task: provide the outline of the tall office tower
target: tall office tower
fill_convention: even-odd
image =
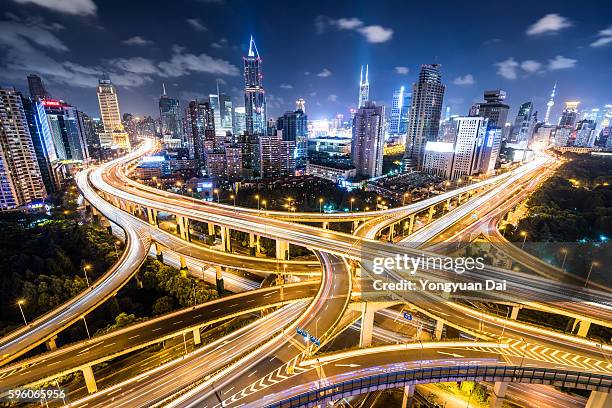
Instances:
[[[470,112],[470,116],[480,116],[489,119],[490,125],[495,125],[501,128],[505,125],[510,107],[504,103],[506,96],[506,92],[502,90],[488,90],[484,92],[485,103],[478,103],[473,106],[473,111]]]
[[[294,153],[294,157],[296,161],[296,166],[301,167],[306,165],[307,157],[308,118],[306,114],[300,109],[293,112],[289,111],[277,119],[276,125],[276,129],[282,131],[283,140],[295,142],[296,149]]]
[[[436,175],[443,178],[450,178],[454,155],[454,142],[432,142],[430,141],[426,143],[424,159],[422,169],[425,172]]]
[[[587,119],[579,121],[576,125],[576,135],[574,143],[574,146],[581,147],[593,147],[596,137],[595,129],[596,125],[595,121]]]
[[[459,117],[454,120],[457,128],[457,138],[455,144],[455,153],[451,173],[451,179],[457,179],[466,176],[473,175],[479,171],[481,160],[481,156],[488,125],[488,119],[481,117],[474,117],[469,116],[465,117]]]
[[[385,118],[384,105],[377,106],[374,102],[366,101],[364,106],[358,110],[353,121],[353,129],[351,149],[351,154],[353,165],[355,166],[357,175],[365,177],[377,177],[382,175],[382,168],[384,145],[384,116]]]
[[[51,96],[46,89],[43,82],[41,77],[35,74],[31,74],[27,77],[29,89],[31,97],[36,100],[39,99],[51,99]]]
[[[12,88],[0,88],[0,211],[10,210],[46,198],[47,194],[38,163],[35,150],[30,133],[20,94]]]
[[[166,92],[164,83],[162,85],[163,89],[163,93],[160,97],[158,103],[160,115],[161,130],[162,136],[170,138],[183,140],[182,124],[180,117],[180,103],[178,99],[170,97]]]
[[[493,173],[500,152],[502,137],[502,129],[493,122],[489,121],[487,125],[479,166],[478,172],[487,175]]]
[[[296,111],[299,110],[300,110],[305,113],[305,104],[306,104],[304,99],[302,98],[298,98],[296,101]]]
[[[449,105],[447,105],[445,111],[445,115],[444,119],[445,121],[449,121],[451,117],[451,106]]]
[[[568,127],[573,128],[577,118],[577,109],[580,102],[578,101],[569,101],[565,103],[565,108],[562,113],[559,123],[559,126],[564,127]]]
[[[262,82],[263,77],[262,66],[262,60],[259,55],[256,45],[251,35],[248,54],[244,58],[245,99],[245,121],[246,133],[249,135],[262,135],[266,134],[266,109],[265,94]]]
[[[537,119],[537,113],[533,111],[533,102],[525,102],[520,107],[511,130],[510,141],[521,144],[524,147],[528,147],[531,141]]]
[[[57,156],[53,142],[52,136],[47,117],[44,107],[40,100],[32,97],[21,96],[24,111],[37,160],[43,182],[47,193],[57,192],[60,187],[59,182],[54,176],[52,164],[57,161]]]
[[[89,158],[89,152],[87,147],[87,143],[79,125],[76,108],[62,101],[54,100],[43,100],[43,103],[51,132],[54,146],[59,160],[78,161],[87,161]]]
[[[565,127],[561,127],[556,130],[555,135],[554,145],[557,147],[563,147],[567,146],[572,133],[572,128]]]
[[[246,128],[246,116],[244,107],[235,107],[233,113],[233,131],[234,135],[240,135],[244,133]]]
[[[549,122],[551,110],[554,105],[554,99],[556,92],[556,81],[555,83],[549,100],[547,103],[547,107],[544,119],[544,124],[549,124]]]
[[[413,85],[412,100],[409,116],[408,128],[406,142],[406,148],[403,165],[404,169],[413,168],[421,168],[425,147],[427,141],[436,141],[438,133],[445,87],[442,83],[441,79],[440,64],[426,64],[421,66],[418,82]]]
[[[209,102],[205,102],[194,100],[189,103],[187,119],[189,126],[190,139],[189,141],[190,149],[193,155],[194,159],[200,162],[205,159],[207,151],[215,148],[215,133],[214,112]]]
[[[369,100],[369,87],[368,70],[368,66],[366,63],[365,81],[363,75],[363,66],[361,66],[360,75],[359,93],[358,108],[365,106],[365,102]]]
[[[217,140],[217,146],[221,148],[225,140],[228,132],[232,132],[232,103],[230,97],[225,94],[217,94],[209,94],[209,101],[214,113],[214,121]]]
[[[103,131],[103,126],[100,120],[91,118],[90,116],[81,111],[77,110],[77,118],[79,127],[84,138],[89,151],[90,155],[94,156],[93,152],[100,147],[100,142],[99,133]],[[101,157],[97,157],[98,159]]]
[[[401,86],[398,90],[394,91],[392,100],[389,127],[389,134],[394,135],[402,135],[406,133],[407,129],[409,107],[410,109],[411,94],[406,92],[404,86]]]
[[[102,146],[117,146],[121,148],[130,148],[127,132],[125,133],[122,124],[117,92],[110,79],[105,74],[99,81],[97,92],[101,117],[104,127],[104,133],[100,135],[100,141]]]
[[[288,140],[284,140],[283,131],[279,131],[274,135],[266,135],[260,136],[259,141],[260,144],[259,149],[260,157],[259,155],[260,174],[262,178],[273,178],[286,175],[294,175],[296,166],[294,154],[296,144],[295,141]]]

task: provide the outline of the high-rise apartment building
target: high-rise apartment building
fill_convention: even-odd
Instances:
[[[369,71],[368,66],[366,63],[365,80],[363,74],[363,66],[361,66],[360,77],[359,91],[358,108],[365,106],[365,102],[369,100],[369,81],[368,77]]]
[[[451,178],[455,179],[476,174],[480,168],[480,161],[488,124],[488,120],[482,117],[469,117],[459,117],[455,119],[457,130],[457,136],[455,144],[455,154],[452,167]]]
[[[306,165],[307,155],[308,120],[306,114],[301,110],[297,110],[294,112],[288,111],[277,119],[276,125],[276,129],[282,131],[283,139],[289,141],[294,141],[296,146],[296,151],[293,153],[296,161],[296,166],[301,167]]]
[[[428,141],[436,141],[438,133],[445,87],[442,83],[441,79],[440,64],[427,64],[421,66],[418,81],[413,85],[412,100],[409,116],[407,137],[406,140],[406,148],[404,156],[404,169],[415,168],[421,168],[424,155],[425,146]]]
[[[244,58],[245,99],[245,126],[247,135],[266,135],[266,109],[265,94],[262,81],[263,77],[262,66],[262,60],[258,52],[256,45],[251,35],[248,54]]]
[[[41,77],[34,74],[30,74],[27,78],[30,93],[31,97],[35,100],[42,99],[51,99],[51,95],[46,89],[43,82]]]
[[[158,104],[159,108],[160,116],[161,131],[162,137],[174,139],[179,139],[184,143],[184,138],[180,114],[180,103],[178,99],[167,95],[165,88],[163,84],[163,94],[160,96]]]
[[[478,103],[474,106],[470,116],[480,116],[489,119],[490,125],[495,125],[501,128],[505,125],[510,107],[504,103],[506,96],[506,92],[498,89],[499,90],[488,90],[484,92],[485,103]]]
[[[77,110],[77,118],[80,130],[85,140],[90,156],[100,159],[99,150],[101,146],[99,134],[104,132],[103,125],[100,119],[96,118],[92,118],[88,115],[81,111]]]
[[[215,133],[214,112],[209,102],[193,100],[189,103],[187,113],[188,129],[190,133],[189,143],[191,152],[195,160],[203,163],[206,156],[207,151],[215,148]]]
[[[596,124],[594,120],[585,119],[580,121],[576,125],[576,134],[574,144],[574,146],[581,147],[593,147],[597,136],[595,132]]]
[[[363,107],[358,110],[353,120],[351,154],[353,165],[355,166],[357,175],[364,177],[377,177],[382,175],[382,166],[384,147],[384,119],[385,117],[384,106],[380,105],[377,106],[374,102],[366,101]]]
[[[106,147],[115,146],[122,148],[130,148],[128,134],[123,130],[117,92],[109,77],[105,76],[98,81],[97,93],[101,117],[104,127],[104,133],[99,135],[100,139],[101,145]]]
[[[246,128],[246,116],[244,107],[235,107],[233,114],[233,133],[237,136],[241,135],[245,132]]]
[[[59,182],[56,178],[53,171],[53,163],[58,160],[49,124],[43,103],[39,99],[35,99],[31,97],[26,97],[22,95],[21,97],[25,115],[36,156],[41,176],[47,192],[50,193],[58,191],[60,187]]]
[[[289,140],[284,140],[283,131],[279,131],[274,135],[264,135],[259,137],[259,154],[260,174],[262,178],[273,178],[286,175],[292,175],[295,173],[296,165],[294,154],[296,146],[295,141]]]
[[[390,116],[389,117],[389,128],[388,130],[390,135],[403,135],[407,132],[408,117],[411,101],[411,94],[405,91],[404,86],[401,86],[398,90],[394,91],[392,100]]]
[[[21,95],[12,88],[0,88],[0,211],[11,210],[46,198],[47,194],[38,163],[34,146],[29,130],[28,123],[23,107]]]

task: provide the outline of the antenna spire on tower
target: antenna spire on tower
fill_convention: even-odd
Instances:
[[[166,94],[165,83],[162,83],[163,95],[165,96]]]

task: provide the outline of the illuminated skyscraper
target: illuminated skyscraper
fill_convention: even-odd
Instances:
[[[551,93],[549,101],[547,103],[547,107],[544,119],[544,123],[547,124],[549,123],[550,115],[551,110],[554,105],[554,99],[556,91],[556,82],[553,87],[552,93]]]
[[[531,142],[537,120],[537,112],[534,112],[532,102],[525,102],[520,107],[512,128],[510,139],[511,142],[519,143],[524,147],[528,147]]]
[[[189,143],[194,159],[202,163],[206,156],[206,151],[214,149],[215,137],[215,133],[214,114],[209,102],[205,102],[194,100],[189,103],[187,112],[188,130],[190,133],[190,138]]]
[[[298,167],[306,165],[307,153],[307,138],[308,134],[307,117],[302,110],[299,109],[294,112],[285,112],[285,114],[277,119],[276,126],[276,130],[282,130],[283,140],[295,142],[296,149],[294,153],[295,162]]]
[[[366,101],[365,105],[356,112],[353,122],[353,131],[351,149],[351,156],[358,175],[365,177],[377,177],[382,175],[382,168],[384,145],[384,106],[378,106],[370,101]]]
[[[407,132],[408,115],[411,99],[411,94],[405,91],[404,86],[401,86],[398,90],[394,91],[392,100],[390,116],[389,130],[389,134],[394,135],[402,135]]]
[[[87,161],[89,157],[87,142],[79,124],[76,108],[60,100],[53,100],[47,99],[42,102],[44,106],[57,156],[58,160],[77,161]]]
[[[559,124],[559,126],[573,128],[577,118],[577,109],[580,102],[578,101],[569,101],[565,103],[565,108],[562,113]]]
[[[109,77],[105,75],[99,80],[99,84],[97,88],[97,93],[101,117],[104,127],[104,133],[99,135],[101,146],[117,146],[123,148],[129,148],[129,141],[127,133],[123,130],[117,92]]]
[[[51,96],[46,89],[43,82],[41,77],[34,74],[32,74],[27,77],[30,94],[33,99],[50,99]]]
[[[365,81],[363,75],[363,66],[361,66],[360,76],[359,95],[358,108],[365,106],[365,102],[369,100],[369,87],[368,70],[368,66],[366,63]]]
[[[232,105],[231,98],[227,95],[219,92],[216,94],[209,94],[209,101],[214,113],[215,130],[217,139],[217,143],[220,147],[224,143],[228,132],[232,132]]]
[[[265,93],[262,82],[263,75],[262,68],[262,60],[258,52],[256,45],[251,35],[248,53],[244,58],[245,99],[245,117],[246,133],[249,135],[262,135],[266,134],[266,110]]]
[[[30,133],[20,94],[12,88],[0,88],[0,211],[8,210],[46,198],[47,194],[40,171],[35,150]]]
[[[426,144],[429,141],[436,141],[438,133],[445,87],[442,83],[441,79],[440,64],[425,64],[421,66],[418,81],[413,85],[412,100],[409,117],[403,168],[408,169],[421,168]]]
[[[499,90],[488,90],[484,92],[485,103],[477,103],[473,108],[474,112],[471,112],[470,116],[480,116],[489,119],[489,124],[498,126],[501,128],[505,125],[510,107],[504,103],[506,96],[506,92],[498,89]]]
[[[241,135],[245,132],[246,126],[246,116],[244,107],[235,107],[233,114],[233,132],[235,136]]]
[[[163,93],[160,97],[158,104],[160,114],[161,132],[164,137],[184,140],[182,129],[182,125],[180,117],[180,103],[178,99],[168,96],[164,85],[162,83]]]
[[[296,110],[300,110],[305,113],[305,100],[302,98],[298,98],[296,101]]]

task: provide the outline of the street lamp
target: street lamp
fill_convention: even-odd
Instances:
[[[257,193],[257,195],[255,195],[255,199],[257,200],[257,208],[259,212],[260,208],[260,197]]]
[[[234,200],[233,201],[233,205],[236,206],[236,196],[233,194],[231,194],[230,197],[230,199]]]
[[[526,231],[522,231],[521,230],[520,235],[523,236],[523,241],[521,247],[521,249],[523,249],[526,241],[527,235],[528,235]]]
[[[217,195],[217,201],[219,205],[220,202],[219,193],[219,189],[217,188],[216,187],[213,191],[213,193]]]
[[[121,243],[121,242],[117,240],[117,241],[114,242],[114,247],[117,259],[119,258],[118,249],[118,245],[122,244]]]
[[[566,261],[567,253],[568,252],[566,248],[562,248],[561,251],[564,254],[562,262],[561,269],[564,270],[564,266]]]
[[[28,323],[27,322],[24,312],[22,308],[22,304],[26,303],[24,299],[19,299],[17,302],[19,308],[21,312],[25,325],[27,326]]]
[[[263,209],[267,211],[267,200],[262,200],[262,202],[261,202],[263,207],[265,208]]]
[[[406,204],[406,200],[409,196],[409,193],[407,192],[406,191],[403,195],[403,199],[402,206],[405,206]]]
[[[350,201],[350,212],[354,211],[353,210],[353,204],[355,200],[355,198],[351,198]]]
[[[590,267],[589,272],[588,272],[584,287],[586,288],[589,283],[590,278],[593,268],[599,266],[599,263],[595,261],[592,261]]]
[[[91,268],[91,266],[89,265],[84,265],[83,268],[84,273],[86,280],[87,285],[88,287],[90,286],[87,273],[87,270]]]
[[[319,203],[320,213],[322,213],[322,203],[323,205],[324,199],[323,198],[319,198]]]
[[[445,188],[445,192],[447,191],[448,187],[450,187],[451,184],[450,181],[446,181],[444,184]]]

